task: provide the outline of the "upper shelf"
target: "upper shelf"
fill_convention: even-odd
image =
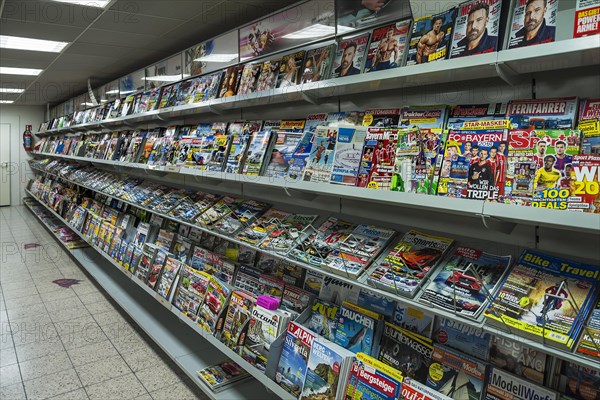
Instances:
[[[102,128],[110,129],[143,123],[174,120],[190,115],[214,114],[218,115],[230,110],[301,101],[318,104],[332,98],[360,93],[384,91],[403,88],[461,82],[480,79],[500,78],[513,86],[520,77],[532,73],[553,70],[559,70],[600,64],[600,36],[593,36],[566,40],[529,47],[513,49],[419,65],[410,66],[299,85],[282,89],[276,89],[237,96],[215,99],[199,103],[168,108],[66,128],[48,130],[40,135],[47,135],[80,131]]]

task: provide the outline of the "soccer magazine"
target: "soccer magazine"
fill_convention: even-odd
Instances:
[[[338,43],[337,50],[331,72],[331,78],[336,78],[360,74],[362,71],[370,35],[368,32],[358,36],[349,38],[345,38]]]
[[[574,32],[573,38],[596,35],[600,33],[599,14],[600,16],[600,0],[577,0],[575,15]]]
[[[452,319],[444,318],[436,318],[433,336],[435,342],[444,345],[449,346],[467,355],[486,361],[489,359],[492,336],[480,328],[475,327],[469,324],[456,321]]]
[[[517,0],[514,7],[510,32],[508,47],[510,49],[552,42],[555,40],[556,26],[558,14],[558,6],[559,0],[553,0],[539,1]]]
[[[302,71],[301,82],[302,84],[311,82],[315,82],[327,79],[329,79],[332,64],[336,49],[336,44],[332,44],[312,49],[307,51]]]
[[[516,329],[523,335],[553,346],[570,349],[574,346],[595,299],[594,288],[600,278],[600,268],[550,256],[530,250],[526,250],[501,285],[490,307],[485,313],[488,323],[501,326],[507,325]]]
[[[509,103],[506,117],[511,121],[511,129],[574,129],[576,125],[578,102],[578,97],[566,97],[562,98],[552,98],[532,100],[514,100]]]
[[[325,183],[329,183],[330,181],[333,167],[339,130],[339,128],[335,127],[319,126],[316,130],[312,139],[311,152],[307,159],[303,174],[303,181]]]
[[[443,60],[448,58],[448,48],[452,39],[452,32],[454,24],[456,12],[455,7],[449,10],[435,15],[427,16],[415,19],[409,46],[406,65],[413,65]]]
[[[540,385],[544,385],[545,375],[547,372],[547,365],[550,359],[546,353],[522,344],[519,340],[515,340],[499,336],[494,336],[490,350],[490,363],[503,370],[519,376]]]
[[[570,195],[568,202],[568,209],[593,213],[600,213],[600,191],[598,190],[600,167],[600,155],[596,154],[577,154],[572,156],[572,170],[568,174],[568,167],[565,167],[564,177],[561,179],[561,187],[567,188],[567,182]],[[563,185],[562,180],[566,180]]]
[[[356,186],[356,180],[360,165],[362,150],[365,141],[366,133],[366,127],[357,126],[355,127],[338,127],[337,142],[334,155],[333,165],[330,183],[352,186]]]
[[[292,156],[289,162],[289,166],[287,176],[293,181],[301,179],[304,170],[306,166],[307,159],[311,153],[312,149],[313,137],[317,127],[324,124],[328,114],[312,114],[307,116],[305,128],[303,135],[296,147],[293,151]]]
[[[455,400],[476,399],[483,399],[485,390],[484,383],[486,379],[488,366],[486,363],[457,352],[447,347],[435,344],[432,356],[432,362],[426,382],[427,386]]]
[[[380,332],[383,325],[383,316],[379,314],[357,306],[344,300],[340,309],[339,309],[334,342],[351,351],[356,352],[362,352],[366,354],[375,356],[378,352],[379,346]]]
[[[401,394],[403,376],[401,372],[393,368],[366,354],[360,352],[356,354],[356,360],[353,362],[347,386],[345,392],[345,400],[362,399],[397,400]]]
[[[451,130],[448,135],[439,179],[438,194],[450,197],[475,199],[493,201],[502,201],[504,195],[506,171],[506,160],[508,153],[508,129],[484,130],[461,131]]]
[[[266,170],[264,175],[268,177],[283,179],[287,176],[292,161],[294,150],[298,147],[298,143],[303,139],[304,134],[299,132],[294,132],[278,131],[276,130],[274,134],[274,144]]]
[[[250,317],[251,311],[256,302],[256,298],[247,292],[241,291],[233,291],[231,295],[223,327],[222,340],[227,346],[233,349],[237,349],[237,347],[243,345],[245,340],[246,330]]]
[[[459,105],[451,107],[448,114],[447,129],[459,130],[468,128],[468,124],[471,123],[481,121],[505,120],[507,111],[508,103],[489,103],[487,104]]]
[[[380,344],[378,359],[384,363],[402,372],[403,376],[415,379],[421,382],[426,381],[433,351],[433,345],[431,339],[421,336],[398,327],[386,322],[384,328]]]
[[[442,264],[433,274],[431,280],[423,290],[420,300],[468,318],[477,319],[487,306],[489,301],[494,295],[497,285],[509,268],[512,256],[500,256],[484,252],[478,249],[467,247],[458,247]]]
[[[381,289],[409,297],[414,297],[418,290],[452,245],[453,239],[430,235],[413,230],[408,232],[383,254],[370,271],[368,281],[372,285]]]
[[[362,153],[356,186],[381,190],[390,190],[392,183],[398,137],[398,129],[388,128],[368,128]]]
[[[325,339],[317,337],[313,341],[309,356],[306,374],[300,398],[302,400],[335,400],[341,398],[341,393],[337,394],[346,384],[350,368],[354,359],[354,353],[345,349],[338,345]]]
[[[311,330],[307,329],[303,326],[291,321],[288,326],[281,353],[281,355],[275,376],[275,381],[282,387],[296,397],[300,395],[306,374],[309,356],[313,342],[316,336]]]
[[[477,0],[469,0],[457,6],[457,14],[454,27],[452,43],[450,51],[450,58],[455,58],[491,52],[495,52],[498,47],[498,42],[500,23],[502,0],[489,0],[485,1]]]
[[[523,400],[532,399],[559,400],[559,395],[557,392],[550,390],[543,386],[534,384],[515,375],[509,373],[500,368],[494,367],[490,367],[489,376],[486,385],[486,393],[485,400]]]
[[[370,72],[384,70],[399,67],[403,65],[409,40],[411,24],[411,20],[403,20],[392,24],[374,29],[372,34],[365,65],[365,72]]]
[[[252,133],[244,165],[242,169],[243,174],[247,175],[256,176],[261,175],[266,165],[266,160],[272,145],[272,132],[263,130]]]

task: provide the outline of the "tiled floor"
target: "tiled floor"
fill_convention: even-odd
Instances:
[[[5,207],[0,209],[0,400],[34,399],[168,399],[205,399],[206,397],[169,359],[110,299],[80,268],[28,210],[23,207]],[[82,281],[70,288],[64,288],[51,282],[60,278],[72,278]],[[26,243],[38,243],[42,247],[23,249]]]

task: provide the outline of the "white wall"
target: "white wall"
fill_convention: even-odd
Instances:
[[[25,129],[25,125],[32,125],[32,133],[37,132],[39,125],[44,121],[46,107],[42,106],[26,106],[8,105],[2,104],[0,107],[0,123],[5,124],[9,124],[11,138],[10,150],[12,175],[11,173],[11,205],[20,205],[25,194],[24,190],[28,181],[33,175],[30,169],[27,161],[30,157],[24,150],[22,144],[22,134]]]

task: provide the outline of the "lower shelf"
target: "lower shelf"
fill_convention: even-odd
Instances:
[[[209,397],[214,400],[261,399],[277,397],[290,400],[295,398],[234,352],[213,336],[207,333],[169,304],[148,301],[148,295],[156,298],[157,294],[141,282],[127,274],[121,266],[90,243],[92,247],[80,249],[65,249],[132,318],[152,339],[198,386]],[[203,384],[197,376],[197,371],[220,361],[228,357],[235,361],[255,378],[233,386],[219,393],[214,393]],[[32,197],[69,227],[68,223],[43,203]],[[27,204],[33,215],[37,216]],[[75,232],[87,241],[79,232]]]

